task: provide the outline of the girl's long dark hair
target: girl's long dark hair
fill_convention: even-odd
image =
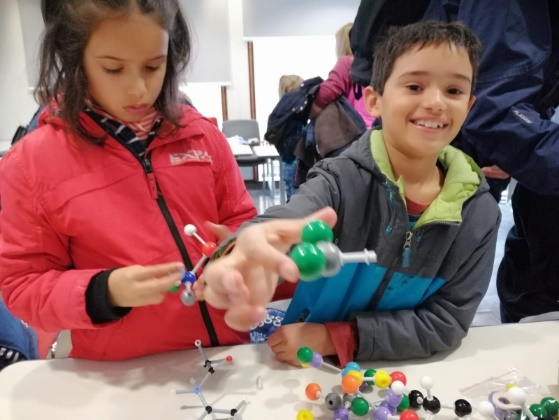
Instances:
[[[34,93],[42,105],[48,105],[53,99],[56,103],[56,111],[74,133],[94,143],[102,144],[105,139],[93,136],[84,128],[80,121],[80,113],[84,107],[87,94],[87,84],[83,66],[83,54],[92,29],[103,19],[125,16],[136,11],[153,17],[169,34],[169,41],[166,73],[161,91],[154,105],[155,109],[177,128],[180,118],[179,82],[189,61],[191,48],[191,40],[189,28],[178,4],[178,0],[42,0],[42,11],[46,26],[40,52],[40,62],[39,79]]]

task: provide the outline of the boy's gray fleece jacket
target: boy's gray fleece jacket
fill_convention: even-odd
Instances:
[[[337,245],[344,252],[374,250],[378,257],[378,264],[387,270],[367,310],[354,314],[358,330],[358,349],[355,360],[402,359],[425,357],[456,346],[467,333],[476,311],[488,287],[492,273],[498,229],[501,217],[499,208],[492,196],[480,170],[470,158],[451,146],[446,147],[439,156],[439,161],[445,171],[445,183],[439,195],[410,230],[402,183],[394,180],[380,129],[366,133],[340,156],[318,162],[308,174],[308,180],[291,199],[287,205],[271,207],[254,221],[282,218],[299,218],[330,205],[339,217],[334,230]],[[404,247],[407,255],[409,264],[403,262]]]

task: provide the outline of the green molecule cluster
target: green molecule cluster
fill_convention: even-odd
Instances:
[[[534,404],[530,405],[529,409],[531,413],[535,416],[540,419],[544,419],[549,417],[554,418],[559,414],[559,402],[551,397],[546,397],[541,400],[540,404]]]
[[[314,281],[321,277],[323,272],[327,265],[327,258],[321,250],[316,244],[320,242],[332,242],[334,237],[332,229],[323,221],[318,220],[309,222],[303,229],[301,238],[302,242],[294,247],[290,252],[290,256],[299,269],[300,275],[300,279],[306,281]]]

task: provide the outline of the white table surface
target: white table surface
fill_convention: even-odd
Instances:
[[[256,156],[268,158],[279,158],[280,156],[278,152],[276,147],[273,145],[260,145],[258,146],[253,146],[252,149],[253,152]]]
[[[144,419],[169,420],[198,419],[204,413],[197,395],[171,395],[171,389],[191,388],[189,378],[203,373],[201,358],[197,350],[156,355],[123,362],[97,362],[68,359],[33,361],[17,363],[0,372],[0,420],[102,420],[140,420]],[[429,375],[434,379],[433,393],[442,403],[451,404],[462,396],[459,390],[501,373],[512,367],[520,369],[524,375],[548,389],[551,396],[559,397],[558,375],[559,349],[559,321],[472,328],[466,338],[456,350],[418,361],[361,363],[362,368],[385,369],[389,372],[399,369],[408,376],[408,389],[419,389],[420,376]],[[325,393],[340,390],[340,376],[325,369],[295,368],[276,362],[267,345],[247,345],[227,348],[205,349],[207,355],[211,360],[233,355],[234,362],[219,368],[202,386],[203,395],[208,402],[218,408],[233,408],[246,396],[250,402],[243,414],[242,419],[294,419],[301,408],[311,409],[316,419],[331,419],[332,415],[321,402],[311,402],[306,399],[304,389],[309,382],[318,382]],[[434,419],[454,419],[454,413],[444,409]],[[262,379],[263,390],[257,390],[256,380],[259,375]],[[208,418],[225,418],[224,414],[218,416]],[[367,394],[374,400],[375,394]]]

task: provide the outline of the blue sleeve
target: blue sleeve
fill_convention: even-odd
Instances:
[[[34,330],[29,327],[16,318],[9,312],[4,303],[0,299],[0,370],[13,362],[24,359],[25,360],[37,359],[39,357],[38,352],[38,347],[37,336]]]
[[[559,77],[555,74],[558,64],[558,45],[552,45],[554,28],[551,24],[550,8],[547,2],[535,2],[531,0],[460,0],[458,10],[456,0],[432,0],[424,18],[461,21],[471,28],[481,39],[483,48],[475,94],[477,99],[457,140],[457,146],[473,157],[480,166],[497,165],[530,190],[542,194],[559,194],[559,125],[550,120],[550,115],[542,104],[543,97],[551,91],[550,86],[556,85],[556,103],[559,99]]]

